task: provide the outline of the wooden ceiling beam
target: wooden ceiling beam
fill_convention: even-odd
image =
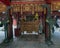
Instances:
[[[1,2],[7,6],[11,5],[10,4],[10,0],[0,0],[0,2]]]
[[[39,2],[40,1],[35,1],[31,2],[33,1],[25,2],[18,2],[14,1],[10,3],[13,4],[43,4],[46,3],[41,1]]]

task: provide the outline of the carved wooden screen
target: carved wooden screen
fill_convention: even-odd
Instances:
[[[53,2],[52,1],[51,6],[52,11],[55,11],[60,10],[60,2]]]
[[[2,3],[0,3],[0,12],[5,12],[6,10],[6,6]]]
[[[10,5],[12,6],[12,11],[15,12],[20,12],[21,10],[21,5],[19,4]]]
[[[22,14],[24,12],[29,12],[33,14],[35,13],[33,12],[43,12],[43,6],[42,8],[41,4],[15,4],[10,6],[12,6],[12,12],[20,12]]]

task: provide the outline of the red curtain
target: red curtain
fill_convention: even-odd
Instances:
[[[1,2],[8,6],[10,5],[10,0],[0,0],[0,2]]]

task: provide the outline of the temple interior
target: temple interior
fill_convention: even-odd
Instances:
[[[60,0],[0,0],[0,48],[60,48]]]

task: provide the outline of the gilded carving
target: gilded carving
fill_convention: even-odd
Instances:
[[[30,4],[31,8],[31,11],[33,15],[34,13],[34,4]]]
[[[13,12],[20,12],[21,9],[20,4],[16,4],[12,5],[13,10],[12,8]]]
[[[51,6],[52,4],[52,9],[53,11],[60,10],[60,2],[52,2]]]
[[[37,13],[38,9],[38,4],[35,4],[35,10]]]
[[[2,3],[0,3],[0,12],[5,12],[6,10],[6,6]]]
[[[42,12],[43,10],[43,8],[39,3],[38,8],[38,12]]]
[[[34,12],[42,12],[43,10],[43,6],[42,8],[41,4],[36,4],[38,3],[34,4],[32,3],[28,4],[15,4],[11,5],[13,6],[13,10],[12,8],[13,12],[21,12],[22,15],[22,13],[27,11],[28,12],[32,12],[30,13],[34,14]]]
[[[23,11],[31,11],[31,8],[29,4],[24,4],[23,7]]]

